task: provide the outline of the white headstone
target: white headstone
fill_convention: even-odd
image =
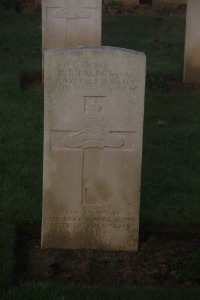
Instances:
[[[42,0],[42,10],[43,44],[43,50],[47,50],[51,49],[68,47],[73,46],[82,45],[86,46],[101,45],[101,27],[102,5],[102,0]]]
[[[77,47],[45,52],[45,110],[44,133],[44,166],[42,248],[64,248],[73,249],[84,248],[110,250],[137,251],[138,245],[140,192],[144,102],[146,58],[144,54],[130,50],[108,47]]]
[[[200,0],[188,0],[187,8],[186,25],[186,29],[185,52],[184,75],[184,82],[196,83],[200,83]]]

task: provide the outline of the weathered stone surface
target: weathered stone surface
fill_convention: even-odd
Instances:
[[[184,73],[184,82],[199,83],[200,83],[200,1],[198,0],[188,0],[187,10],[186,25],[186,30],[185,51]]]
[[[43,50],[46,50],[80,45],[87,46],[101,45],[101,27],[102,5],[102,0],[42,0],[42,16],[43,38]]]
[[[83,248],[110,250],[136,251],[138,247],[139,217],[140,188],[144,99],[145,69],[145,55],[131,50],[108,47],[77,47],[54,51],[46,51],[44,63],[45,69],[45,110],[44,133],[44,166],[42,248],[70,248],[74,249]]]

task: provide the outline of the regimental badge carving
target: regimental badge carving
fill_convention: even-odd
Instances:
[[[100,148],[102,149],[106,147],[117,148],[122,147],[124,144],[123,138],[112,132],[109,132],[106,127],[105,118],[103,108],[103,106],[96,100],[102,97],[85,97],[84,125],[84,132],[78,133],[65,137],[63,144],[68,147],[74,148],[75,147],[81,147],[85,149],[88,148]]]

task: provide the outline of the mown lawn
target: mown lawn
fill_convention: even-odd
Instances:
[[[185,18],[170,16],[103,16],[103,45],[129,48],[145,52],[147,56],[147,84],[145,104],[144,142],[143,161],[141,207],[141,228],[193,230],[200,227],[200,193],[199,189],[200,175],[199,163],[200,159],[200,103],[200,92],[167,91],[165,81],[182,81],[183,68]],[[40,224],[41,220],[42,186],[43,102],[43,91],[42,87],[32,90],[21,90],[21,79],[24,74],[35,74],[41,71],[41,14],[39,10],[33,13],[16,14],[13,10],[0,9],[0,163],[0,288],[2,292],[2,299],[93,299],[170,299],[199,299],[199,290],[189,290],[184,291],[152,288],[146,289],[137,288],[121,289],[96,289],[72,286],[60,286],[37,283],[27,283],[15,288],[12,287],[15,258],[14,253],[16,224]],[[159,126],[158,121],[164,122],[165,126]]]

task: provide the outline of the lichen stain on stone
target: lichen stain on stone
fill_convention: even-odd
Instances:
[[[85,203],[91,205],[102,205],[102,203],[105,203],[109,201],[110,195],[109,189],[105,182],[95,181],[97,182],[93,182],[92,186],[90,188],[90,184],[88,183],[85,184],[84,189],[84,193]]]
[[[44,213],[48,213],[49,216],[60,216],[60,212],[65,211],[65,215],[67,212],[67,205],[66,205],[61,202],[57,200],[59,200],[55,195],[50,189],[47,189],[44,193],[44,199],[48,199],[45,202],[45,206],[43,208]]]
[[[67,248],[66,246],[71,243],[72,238],[71,237],[69,231],[60,226],[58,227],[60,228],[52,227],[48,225],[48,229],[47,233],[46,230],[43,236],[42,249],[52,248],[56,249],[60,249]]]
[[[200,83],[200,59],[199,55],[200,51],[200,44],[194,48],[186,50],[190,53],[186,53],[185,63],[184,80],[185,82],[194,83]]]

